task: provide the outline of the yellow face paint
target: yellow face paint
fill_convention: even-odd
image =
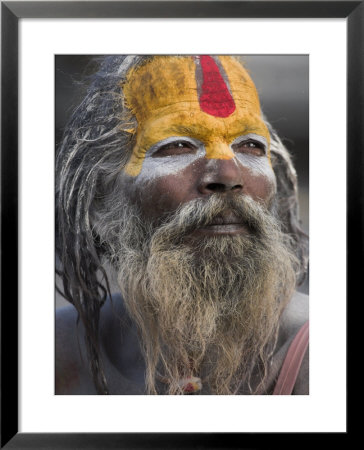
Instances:
[[[153,145],[169,137],[188,136],[203,142],[207,159],[230,159],[235,157],[231,147],[232,142],[240,136],[251,134],[262,136],[269,145],[269,131],[262,120],[258,95],[251,79],[247,72],[235,58],[223,55],[218,58],[204,57],[200,59],[192,57],[156,56],[144,65],[130,70],[123,85],[126,104],[136,118],[138,123],[135,146],[130,159],[125,168],[127,175],[136,176],[140,173],[146,153]]]

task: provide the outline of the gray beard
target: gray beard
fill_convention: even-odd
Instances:
[[[272,214],[249,197],[236,198],[217,195],[205,200],[193,200],[156,224],[148,223],[138,211],[124,199],[118,208],[113,209],[113,218],[104,214],[98,222],[98,233],[109,248],[109,258],[116,270],[118,283],[130,315],[138,327],[146,365],[146,377],[147,393],[157,394],[156,379],[160,377],[167,381],[167,394],[183,394],[179,380],[191,376],[201,377],[212,394],[236,394],[244,386],[251,394],[264,393],[269,364],[277,339],[280,315],[295,289],[297,261],[291,250],[288,237],[281,232],[279,224]],[[227,210],[232,211],[249,227],[247,234],[208,237],[190,239],[193,231],[210,223]]]

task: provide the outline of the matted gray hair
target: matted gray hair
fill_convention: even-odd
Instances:
[[[57,150],[56,161],[56,249],[59,265],[57,272],[63,284],[63,289],[56,288],[77,310],[86,330],[86,345],[90,367],[96,389],[99,394],[108,394],[108,388],[101,364],[98,335],[100,309],[110,292],[108,277],[103,265],[103,257],[106,251],[93,227],[92,220],[100,209],[103,199],[108,198],[116,187],[117,174],[129,159],[135,140],[136,119],[125,106],[123,93],[121,85],[130,68],[144,64],[153,56],[110,56],[103,58],[98,72],[93,76],[85,98],[74,112],[65,130],[62,141]],[[308,238],[301,228],[299,218],[297,183],[297,177],[289,153],[270,124],[266,121],[271,137],[271,152],[272,164],[277,180],[277,193],[276,212],[281,221],[284,232],[290,235],[295,245],[296,254],[300,262],[297,284],[303,282],[308,263]]]

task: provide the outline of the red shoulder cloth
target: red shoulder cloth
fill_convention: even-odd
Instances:
[[[291,395],[308,345],[309,339],[309,321],[307,321],[300,329],[293,340],[289,348],[281,369],[273,394],[274,395]]]

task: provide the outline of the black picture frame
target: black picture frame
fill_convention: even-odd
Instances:
[[[18,433],[18,426],[18,280],[18,155],[18,21],[23,18],[239,18],[347,18],[347,26],[347,211],[347,300],[362,291],[358,284],[363,275],[363,196],[364,102],[364,1],[255,1],[133,1],[95,1],[91,2],[73,1],[26,1],[1,1],[1,159],[1,448],[12,449],[50,448],[54,449],[139,448],[258,448],[278,437],[281,446],[298,438],[297,434],[245,433],[43,433]],[[349,424],[346,433],[336,433],[335,444],[349,437]],[[310,437],[309,433],[300,436],[299,444],[305,444]],[[320,445],[320,435],[316,433],[314,443]]]

